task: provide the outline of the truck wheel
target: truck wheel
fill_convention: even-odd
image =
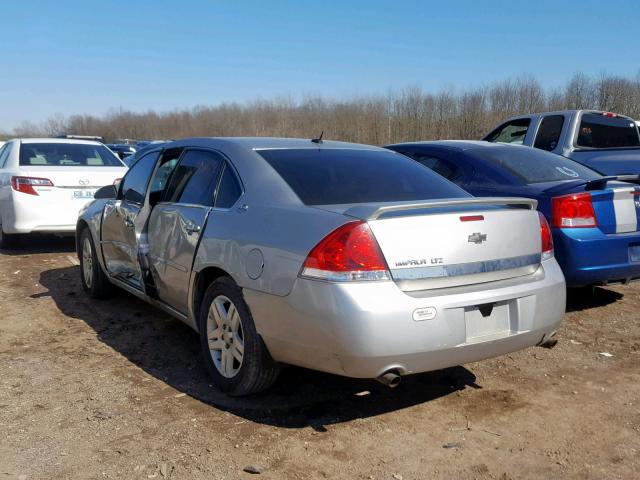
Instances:
[[[112,292],[112,286],[99,263],[91,234],[88,228],[84,228],[81,233],[80,240],[81,255],[80,256],[80,268],[82,285],[84,290],[90,298],[98,299],[103,298],[107,298]]]
[[[213,380],[214,385],[220,390],[233,396],[249,395],[266,389],[274,383],[279,373],[279,367],[272,359],[256,329],[251,314],[240,289],[230,277],[223,277],[214,281],[206,290],[200,311],[198,325],[204,362]]]

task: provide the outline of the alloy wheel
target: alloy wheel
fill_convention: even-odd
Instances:
[[[227,378],[232,378],[237,375],[242,365],[244,353],[244,338],[241,320],[237,308],[229,298],[223,295],[219,295],[212,301],[207,318],[207,336],[210,353],[214,364],[219,373]]]
[[[92,248],[90,240],[88,236],[86,236],[83,241],[82,256],[82,271],[84,280],[87,288],[91,288],[93,280],[93,257]]]

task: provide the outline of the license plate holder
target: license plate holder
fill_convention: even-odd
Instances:
[[[72,195],[73,199],[81,199],[79,200],[93,199],[96,191],[95,189],[84,189],[82,190],[74,190]]]
[[[464,313],[466,332],[466,343],[477,343],[497,338],[502,338],[510,335],[511,329],[509,302],[497,302],[491,305],[479,305],[466,307]]]

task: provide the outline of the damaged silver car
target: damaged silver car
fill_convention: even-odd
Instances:
[[[393,386],[404,376],[479,360],[531,346],[551,344],[566,307],[564,278],[555,260],[549,227],[532,200],[517,198],[475,198],[437,174],[398,153],[376,147],[319,140],[256,138],[201,138],[163,144],[141,156],[118,185],[104,187],[81,213],[77,225],[77,246],[83,287],[91,298],[105,298],[115,285],[179,318],[200,333],[203,358],[217,388],[232,395],[246,395],[269,387],[276,379],[281,365],[291,364],[350,377],[375,378]]]

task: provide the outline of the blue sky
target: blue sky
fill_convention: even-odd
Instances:
[[[0,130],[9,130],[24,120],[39,121],[52,115],[81,113],[102,114],[114,108],[167,110],[175,108],[286,95],[320,94],[340,98],[414,85],[430,91],[450,87],[462,89],[529,73],[549,87],[561,85],[574,73],[636,75],[640,72],[640,0],[596,1],[592,0],[476,1],[365,0],[361,1],[208,0],[180,1],[150,0],[89,2],[23,0],[19,2],[2,2],[0,37]]]

